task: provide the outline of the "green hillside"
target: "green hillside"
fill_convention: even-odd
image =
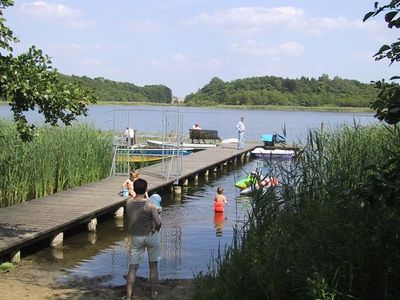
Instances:
[[[327,75],[323,75],[317,79],[304,77],[297,79],[291,79],[272,76],[256,77],[235,80],[226,82],[217,77],[212,78],[211,81],[198,91],[189,95],[185,99],[186,105],[213,105],[217,104],[240,105],[271,105],[300,106],[363,107],[369,107],[371,101],[376,99],[377,92],[373,84],[366,84],[355,80],[343,79],[337,76],[331,79]]]
[[[171,89],[163,85],[147,85],[140,87],[132,83],[124,82],[119,82],[106,79],[102,77],[98,77],[93,79],[86,76],[74,76],[76,75],[68,76],[63,74],[59,74],[60,79],[65,82],[77,82],[84,88],[92,90],[99,101],[108,102],[106,101],[136,102],[171,103],[172,93]]]

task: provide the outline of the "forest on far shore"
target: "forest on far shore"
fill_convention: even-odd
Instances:
[[[321,106],[336,107],[369,107],[371,102],[376,100],[377,92],[373,84],[362,83],[356,80],[344,79],[337,76],[332,79],[324,73],[318,79],[305,77],[298,79],[291,79],[273,76],[255,77],[234,80],[226,82],[217,77],[212,78],[210,82],[197,91],[186,96],[184,104],[190,106],[230,105],[254,105],[296,106],[313,107]],[[99,102],[134,102],[171,103],[173,97],[172,90],[164,85],[146,85],[141,87],[129,82],[118,82],[99,77],[92,79],[86,76],[71,76],[59,74],[60,79],[65,82],[75,82],[86,88],[92,90]]]
[[[66,83],[70,83],[74,82],[79,84],[82,87],[91,90],[98,101],[105,102],[109,101],[116,102],[143,102],[166,103],[171,103],[172,97],[172,92],[170,88],[164,85],[147,85],[140,87],[132,83],[126,82],[119,82],[106,79],[102,77],[97,77],[93,79],[86,76],[78,76],[74,75],[70,76],[58,73],[60,80]]]
[[[311,106],[350,107],[369,107],[371,102],[375,100],[378,92],[375,88],[373,83],[368,84],[360,82],[356,80],[343,79],[337,76],[330,80],[329,75],[324,74],[317,79],[305,77],[298,79],[291,79],[273,76],[255,77],[235,80],[226,82],[217,77],[212,78],[210,82],[195,93],[186,96],[185,101],[186,105],[194,105],[198,106],[222,104],[231,105],[255,105],[300,106],[310,107]]]

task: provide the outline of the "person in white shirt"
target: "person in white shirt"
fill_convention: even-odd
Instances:
[[[238,131],[238,142],[237,149],[243,149],[244,145],[244,136],[245,132],[244,117],[241,117],[240,121],[237,123],[236,127]]]
[[[126,140],[129,145],[130,146],[134,144],[134,134],[135,134],[133,129],[128,127],[127,127],[124,133],[125,137],[126,135]]]
[[[197,123],[191,127],[193,128],[191,129],[199,130],[203,129],[198,125],[200,124]]]
[[[196,124],[192,126],[192,130],[202,130],[202,129],[199,124],[200,123],[196,123]],[[200,143],[200,139],[198,139],[197,142]],[[203,138],[203,143],[205,143],[205,141]],[[201,133],[200,135],[202,135]]]

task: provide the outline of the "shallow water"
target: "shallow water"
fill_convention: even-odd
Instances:
[[[188,187],[185,187],[181,196],[165,194],[161,203],[163,207],[162,218],[161,242],[162,256],[159,265],[159,279],[173,279],[192,278],[194,274],[206,271],[211,258],[217,256],[218,248],[223,249],[232,242],[234,226],[242,226],[250,206],[250,197],[240,196],[238,189],[234,187],[234,183],[237,179],[245,177],[247,173],[262,166],[262,160],[252,160],[246,164],[229,167],[216,174],[210,173],[208,178],[199,178],[198,184],[191,183]],[[125,220],[112,218],[100,223],[95,235],[84,231],[74,234],[65,239],[63,248],[59,250],[54,250],[47,248],[36,253],[28,258],[49,269],[62,269],[66,271],[62,279],[63,282],[89,281],[95,279],[105,285],[122,285],[126,282],[123,277],[127,272],[128,261],[127,242],[127,236],[124,229]],[[228,201],[223,218],[215,215],[213,209],[213,199],[218,185],[224,186]],[[147,277],[148,273],[147,254],[138,271],[138,276]]]

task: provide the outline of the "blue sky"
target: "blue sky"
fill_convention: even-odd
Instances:
[[[326,1],[304,0],[239,1],[235,0],[150,0],[88,1],[82,0],[32,1],[16,0],[14,6],[4,11],[7,22],[21,41],[15,48],[16,52],[25,51],[33,44],[40,48],[52,58],[53,66],[64,74],[94,77],[103,77],[113,80],[130,82],[140,86],[148,84],[164,84],[171,88],[174,95],[181,97],[198,90],[216,76],[226,81],[255,76],[278,76],[286,78],[312,77],[317,78],[322,74],[368,82],[398,75],[396,63],[389,68],[389,61],[375,62],[372,56],[382,44],[393,42],[397,38],[396,31],[388,29],[383,21],[383,15],[362,23],[363,16],[373,8],[374,1],[362,0],[346,0]]]

